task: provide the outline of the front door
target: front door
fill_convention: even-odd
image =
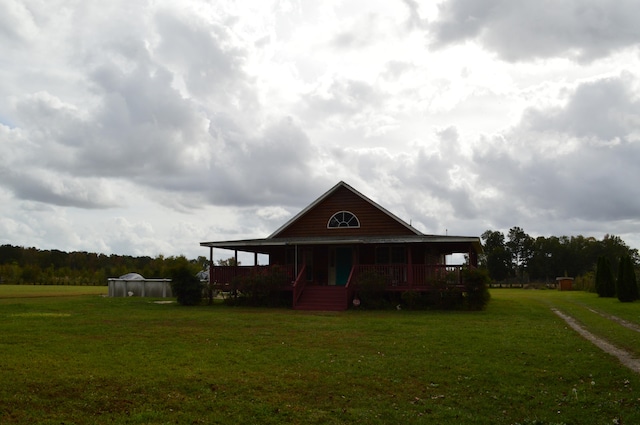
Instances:
[[[345,286],[348,280],[352,267],[352,247],[335,247],[335,284],[338,286]]]

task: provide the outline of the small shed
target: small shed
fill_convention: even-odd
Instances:
[[[572,287],[574,278],[570,277],[557,277],[556,279],[559,291],[568,291],[572,290]]]

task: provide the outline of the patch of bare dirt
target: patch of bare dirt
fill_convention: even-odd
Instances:
[[[640,360],[634,357],[628,352],[617,347],[616,347],[605,340],[596,336],[578,324],[574,318],[565,314],[554,308],[550,309],[560,317],[573,329],[586,339],[607,353],[616,357],[625,366],[637,373],[640,373]]]

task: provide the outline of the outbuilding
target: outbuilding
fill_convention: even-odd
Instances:
[[[556,278],[557,284],[557,286],[560,291],[568,291],[572,290],[573,282],[574,278],[570,277],[558,277]]]

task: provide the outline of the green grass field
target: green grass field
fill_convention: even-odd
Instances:
[[[553,306],[576,318],[591,331],[640,356],[639,334],[591,311],[595,309],[640,325],[640,303],[626,304],[580,292],[494,290],[486,312],[351,311],[339,313],[313,313],[288,310],[236,308],[223,306],[182,307],[175,304],[158,304],[147,298],[103,298],[106,288],[91,295],[73,295],[70,289],[39,297],[34,290],[0,285],[0,423],[5,424],[331,424],[352,423],[375,424],[585,424],[640,423],[640,377],[573,331],[550,310]]]
[[[46,285],[0,285],[0,299],[7,298],[49,297],[86,295],[105,295],[109,292],[107,286],[68,286]]]

